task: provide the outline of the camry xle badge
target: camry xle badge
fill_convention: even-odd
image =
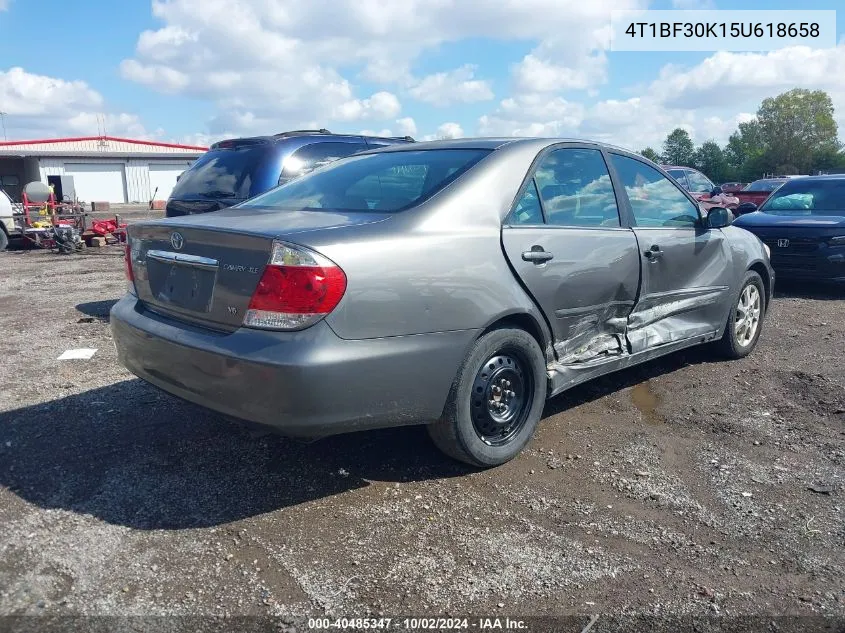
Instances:
[[[781,248],[787,248],[789,245],[789,239],[778,239],[777,242],[777,246]]]
[[[172,232],[170,239],[172,247],[176,250],[182,250],[184,243],[184,239],[182,235],[177,232]]]

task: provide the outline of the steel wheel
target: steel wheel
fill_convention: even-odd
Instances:
[[[502,446],[511,441],[522,429],[527,419],[534,391],[533,376],[526,368],[524,361],[516,353],[506,351],[496,353],[485,362],[478,371],[474,380],[472,392],[471,415],[475,432],[482,441],[490,446]]]
[[[757,286],[753,284],[748,284],[743,290],[739,299],[736,310],[734,326],[737,342],[740,346],[745,347],[749,345],[754,339],[760,323],[761,311],[761,297]]]

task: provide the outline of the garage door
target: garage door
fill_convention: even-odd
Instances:
[[[149,175],[150,185],[149,198],[159,200],[166,200],[169,196],[177,181],[177,177],[188,168],[188,164],[183,165],[163,164],[149,164]]]
[[[115,203],[126,203],[126,185],[124,164],[92,163],[65,163],[65,171],[67,175],[73,176],[75,190],[78,198],[84,202],[104,201]]]

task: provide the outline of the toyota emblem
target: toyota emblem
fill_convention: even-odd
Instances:
[[[788,239],[778,239],[777,242],[777,246],[781,248],[786,248],[789,246],[790,240]]]
[[[181,250],[184,245],[184,239],[182,235],[178,232],[173,232],[171,235],[170,240],[172,247],[176,250]]]

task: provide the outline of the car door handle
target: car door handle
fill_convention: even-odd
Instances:
[[[662,257],[663,252],[658,245],[654,245],[648,250],[644,251],[644,256],[651,261],[655,261]]]
[[[554,258],[553,254],[541,249],[536,250],[532,248],[532,250],[522,252],[522,259],[525,261],[532,262],[536,264],[542,264]]]

